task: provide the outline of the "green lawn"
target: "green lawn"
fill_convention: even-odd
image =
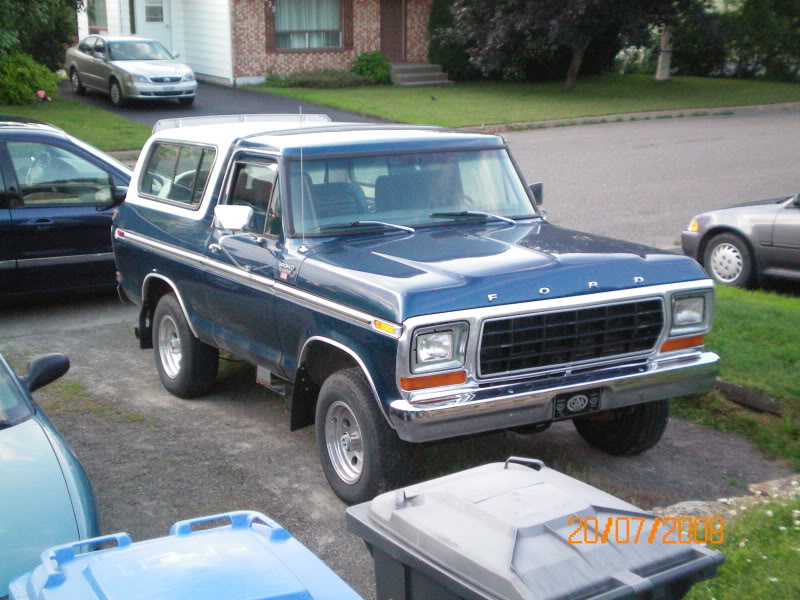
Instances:
[[[57,98],[51,103],[40,103],[22,106],[0,105],[0,115],[4,114],[32,118],[47,122],[59,127],[70,134],[105,151],[122,150],[140,150],[150,134],[151,128],[88,105],[65,99]]]
[[[784,412],[782,417],[756,412],[737,405],[714,393],[673,401],[673,414],[698,424],[745,436],[772,455],[787,458],[793,468],[800,471],[800,361],[800,298],[761,291],[749,291],[719,286],[713,330],[707,338],[707,347],[721,355],[721,378],[762,391],[779,402]]]
[[[725,561],[719,570],[716,578],[695,585],[687,596],[686,600],[734,599],[739,600],[783,600],[800,597],[800,526],[794,524],[800,521],[800,498],[782,502],[774,502],[758,506],[735,522],[727,521],[725,531],[725,543],[708,547],[724,552]]]
[[[794,101],[800,101],[800,84],[687,77],[678,77],[668,82],[655,82],[651,76],[626,76],[608,74],[580,80],[577,89],[571,92],[562,91],[560,82],[542,83],[501,83],[497,82],[459,83],[451,87],[421,88],[403,88],[392,86],[338,89],[277,88],[258,85],[257,89],[404,123],[425,123],[449,127],[534,121],[670,109],[697,109]]]

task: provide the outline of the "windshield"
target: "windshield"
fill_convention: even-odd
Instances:
[[[20,392],[12,375],[2,359],[0,357],[0,428],[18,423],[30,415],[30,407]]]
[[[486,220],[492,217],[477,215],[451,214],[465,211],[482,212],[504,217],[527,218],[538,216],[530,200],[526,190],[505,150],[475,150],[304,160],[302,178],[300,160],[292,160],[289,165],[291,207],[294,232],[309,235],[332,235],[356,230],[356,226],[346,227],[360,221],[378,221],[392,225],[417,226],[467,220]],[[328,228],[343,225],[341,230]]]
[[[108,47],[111,60],[124,61],[168,60],[173,60],[173,58],[166,49],[160,43],[152,41],[119,41],[117,42],[110,42]]]

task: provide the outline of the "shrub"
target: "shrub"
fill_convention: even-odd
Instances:
[[[380,51],[368,51],[358,55],[354,61],[351,70],[354,74],[364,77],[377,84],[388,84],[391,80],[390,65],[388,60]]]
[[[723,73],[728,55],[727,45],[732,33],[730,18],[727,14],[711,13],[701,10],[685,12],[680,18],[673,31],[672,66],[678,74],[700,76],[719,75]]]
[[[369,85],[373,82],[370,79],[352,72],[327,69],[326,70],[293,72],[288,75],[277,75],[268,73],[265,82],[267,86],[278,87],[336,88],[357,87]]]
[[[740,7],[732,16],[734,32],[730,44],[733,55],[738,63],[736,76],[750,76],[762,74],[769,78],[787,80],[797,80],[800,75],[800,3],[793,0],[743,0]]]
[[[470,63],[468,54],[462,44],[443,35],[446,30],[453,26],[453,17],[451,7],[455,0],[433,0],[429,22],[430,42],[428,52],[429,63],[441,65],[444,71],[453,79],[459,81],[480,79],[480,71]]]
[[[46,96],[55,97],[57,90],[57,80],[56,75],[42,65],[33,60],[31,56],[23,53],[9,54],[0,61],[0,104],[13,104],[18,105],[31,103],[35,101],[37,91],[44,90]]]

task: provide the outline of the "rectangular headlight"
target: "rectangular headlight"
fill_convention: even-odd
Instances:
[[[684,293],[673,296],[671,303],[671,326],[669,334],[672,337],[704,333],[709,330],[711,322],[711,315],[713,311],[713,291],[698,291],[693,293]]]
[[[464,364],[468,327],[466,323],[460,322],[456,323],[418,329],[414,332],[411,350],[411,372],[420,373],[457,368]]]

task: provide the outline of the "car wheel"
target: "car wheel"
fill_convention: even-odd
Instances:
[[[70,82],[72,90],[76,95],[86,95],[86,89],[81,82],[79,74],[76,68],[73,67],[71,71],[70,78]]]
[[[117,106],[123,106],[126,102],[125,98],[120,85],[116,80],[112,80],[110,87],[110,98],[112,105]]]
[[[573,423],[579,433],[588,444],[611,455],[632,455],[639,454],[653,447],[661,438],[666,428],[669,417],[669,400],[660,400],[574,418]]]
[[[161,297],[157,305],[153,318],[152,341],[154,350],[156,367],[162,383],[169,392],[181,398],[189,398],[201,395],[208,391],[216,379],[218,367],[218,351],[215,347],[205,344],[194,336],[185,318],[181,307],[175,295],[168,294]]]
[[[192,98],[179,98],[178,101],[180,105],[186,106],[190,106],[194,103],[195,97],[190,97]]]
[[[745,287],[749,284],[752,277],[752,257],[749,249],[745,242],[735,234],[727,233],[715,235],[707,244],[704,254],[703,264],[710,277],[719,283],[730,286]]]
[[[358,367],[339,371],[327,378],[321,387],[316,408],[316,434],[319,453],[324,473],[333,490],[345,503],[352,504],[367,501],[382,492],[404,484],[410,471],[412,446],[400,440],[395,432],[387,423],[377,404],[374,396],[363,372]]]

